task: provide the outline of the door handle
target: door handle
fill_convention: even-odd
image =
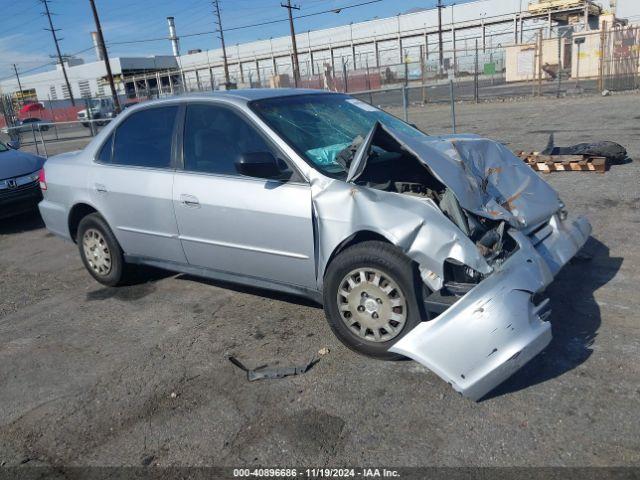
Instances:
[[[200,206],[200,204],[198,198],[192,195],[185,194],[181,194],[180,196],[180,200],[182,204],[188,207],[196,208]]]
[[[107,193],[107,189],[105,185],[96,183],[94,186],[95,190],[99,193]]]

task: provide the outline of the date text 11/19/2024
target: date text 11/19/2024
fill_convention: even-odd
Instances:
[[[270,477],[275,478],[352,478],[360,477],[367,478],[397,478],[401,476],[397,470],[382,468],[307,468],[300,469],[292,468],[256,468],[254,469],[244,468],[233,470],[233,476],[239,478],[245,477],[264,478]]]

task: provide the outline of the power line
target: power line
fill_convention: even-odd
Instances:
[[[58,39],[56,33],[57,29],[54,28],[51,17],[51,14],[49,10],[48,3],[49,0],[40,0],[43,4],[45,8],[45,12],[48,19],[49,24],[50,28],[45,30],[49,30],[52,34],[56,49],[58,58],[63,74],[67,87],[71,102],[74,107],[75,105],[75,101],[69,80],[67,74],[66,69],[59,46]]]
[[[36,71],[49,66],[57,65],[59,63],[56,61],[52,61],[21,71],[22,75]],[[94,49],[96,47],[92,46],[87,48],[86,48],[67,55],[69,57],[73,57]],[[0,79],[0,82],[5,81],[10,79],[15,75],[10,75]],[[28,82],[31,84],[32,82]]]
[[[380,2],[384,0],[370,0],[364,2],[330,9],[303,15],[293,16],[294,20],[330,13],[337,13],[343,10]],[[288,18],[280,19],[250,24],[227,28],[224,28],[226,32],[237,30],[258,27],[278,23],[289,22]],[[122,45],[161,41],[165,41],[169,38],[165,36],[163,37],[159,37],[144,39],[132,40],[117,42],[110,42],[109,45]],[[206,31],[187,34],[181,34],[182,38],[208,35],[218,33],[218,29],[211,31]]]

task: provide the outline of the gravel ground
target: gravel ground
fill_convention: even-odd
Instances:
[[[568,264],[550,288],[554,341],[541,354],[479,404],[460,397],[436,376],[415,362],[380,362],[360,356],[341,346],[330,332],[320,308],[297,298],[161,272],[149,272],[144,283],[117,289],[102,288],[83,270],[75,246],[50,236],[36,215],[1,222],[0,229],[0,465],[248,465],[531,466],[640,465],[640,415],[639,310],[640,252],[637,238],[640,215],[639,163],[613,166],[608,173],[557,173],[545,177],[559,191],[572,212],[589,216],[595,231],[586,248],[593,260]],[[512,149],[542,150],[552,130],[559,145],[599,139],[615,140],[627,146],[631,157],[640,157],[639,95],[622,95],[458,106],[458,129],[502,140]],[[303,363],[324,346],[331,351],[306,375],[252,383],[224,357],[232,353],[248,365]],[[430,133],[448,133],[450,123],[447,105],[412,109],[411,120]]]

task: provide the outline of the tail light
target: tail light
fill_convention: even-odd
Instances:
[[[38,177],[39,185],[42,191],[47,190],[47,186],[44,167],[39,172]]]

